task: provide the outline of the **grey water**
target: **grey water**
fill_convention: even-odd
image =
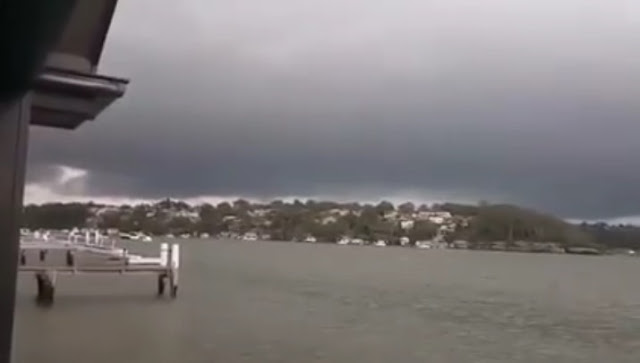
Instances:
[[[23,363],[124,362],[398,362],[598,362],[640,362],[640,259],[628,257],[517,254],[510,253],[339,246],[335,245],[201,240],[183,240],[179,297],[174,301],[156,298],[154,277],[80,276],[58,278],[55,305],[47,310],[34,304],[35,283],[31,274],[19,277],[14,348],[15,361]],[[139,248],[158,248],[155,244]]]

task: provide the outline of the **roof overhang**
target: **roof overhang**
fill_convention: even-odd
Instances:
[[[104,44],[115,9],[117,0],[93,0],[91,1],[77,1],[69,19],[56,45],[47,57],[43,70],[35,80],[32,95],[32,111],[31,124],[68,129],[74,129],[87,120],[93,120],[107,107],[118,98],[124,95],[128,80],[97,74],[97,69]]]
[[[74,129],[87,120],[93,120],[106,108],[118,98],[124,95],[127,80],[84,73],[76,73],[64,70],[48,68],[36,80],[32,98],[31,123],[38,125],[69,129]]]

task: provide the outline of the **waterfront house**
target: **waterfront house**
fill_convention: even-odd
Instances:
[[[252,232],[248,232],[243,235],[242,239],[248,241],[254,241],[258,240],[258,237],[256,233]]]
[[[414,227],[415,223],[415,221],[414,220],[404,219],[400,221],[400,228],[404,230],[412,229]]]
[[[351,239],[347,237],[343,237],[337,241],[337,244],[342,245],[348,245],[351,241]]]

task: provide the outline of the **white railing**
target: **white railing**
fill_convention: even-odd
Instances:
[[[116,247],[116,239],[101,235],[98,231],[89,231],[81,232],[77,230],[69,232],[36,232],[29,234],[24,234],[21,238],[21,248],[28,249],[72,249],[100,254],[104,254],[115,257],[122,257],[128,264],[135,265],[156,265],[176,269],[179,267],[180,255],[179,244],[174,244],[162,243],[160,246],[160,253],[159,257],[151,257],[132,254],[125,248]]]

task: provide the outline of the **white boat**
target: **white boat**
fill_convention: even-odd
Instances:
[[[337,241],[338,246],[339,245],[347,245],[352,241],[348,238],[346,237],[344,237]]]
[[[376,241],[373,245],[377,247],[385,247],[387,245],[385,241],[383,240],[380,240]]]
[[[315,243],[317,241],[315,237],[311,236],[308,236],[305,238],[305,242],[311,243]]]
[[[149,236],[144,234],[145,233],[141,233],[137,232],[139,233],[132,233],[128,235],[127,234],[128,238],[124,238],[122,233],[121,235],[121,239],[128,239],[136,241],[147,242],[152,242],[152,237]]]
[[[360,245],[364,244],[364,241],[362,239],[356,238],[352,240],[351,239],[351,243],[355,245]]]
[[[257,241],[258,239],[258,238],[257,234],[252,232],[248,232],[243,235],[242,239],[248,241]]]

